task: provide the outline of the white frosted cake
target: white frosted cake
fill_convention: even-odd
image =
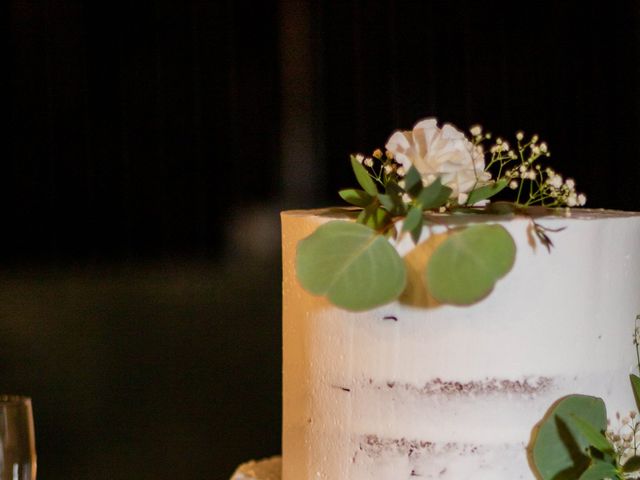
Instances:
[[[636,315],[640,313],[640,214],[591,210],[573,211],[570,217],[546,217],[535,220],[548,229],[564,229],[553,234],[554,249],[551,253],[531,239],[528,217],[482,217],[482,221],[502,223],[516,242],[517,254],[513,268],[486,298],[470,306],[439,305],[432,298],[406,293],[399,300],[365,312],[351,313],[303,290],[294,271],[297,243],[328,220],[350,217],[343,210],[290,211],[282,214],[283,272],[283,480],[366,480],[441,479],[506,480],[534,478],[525,451],[533,428],[554,401],[565,394],[584,393],[605,399],[610,416],[635,409],[628,378],[637,361],[632,338]],[[425,262],[425,249],[410,252],[414,245],[406,238],[394,246],[405,259],[409,276]],[[477,221],[478,217],[442,216],[442,223]],[[424,228],[420,242],[429,241],[430,231]]]

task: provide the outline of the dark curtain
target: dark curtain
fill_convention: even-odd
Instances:
[[[160,254],[175,251],[210,253],[220,246],[221,228],[235,205],[278,198],[279,168],[280,109],[277,0],[253,2],[216,1],[103,3],[65,0],[9,0],[7,91],[9,126],[4,146],[3,211],[6,226],[1,257],[130,256]],[[499,135],[510,136],[518,129],[541,134],[550,144],[557,169],[575,177],[592,206],[639,209],[632,179],[640,176],[638,141],[640,8],[636,2],[522,2],[309,0],[314,68],[309,94],[313,96],[316,146],[324,161],[318,167],[325,194],[312,203],[338,203],[335,190],[351,183],[347,154],[381,146],[394,128],[410,128],[420,117],[435,116],[465,129],[477,122]]]
[[[210,253],[220,246],[222,226],[233,204],[273,195],[277,178],[278,85],[276,1],[262,1],[247,5],[240,2],[174,1],[95,2],[64,0],[12,0],[7,2],[9,55],[6,62],[9,127],[4,145],[3,198],[4,229],[2,259],[35,256],[50,259],[84,256],[140,256],[179,251]]]
[[[329,178],[327,195],[341,187],[354,184],[345,160],[349,152],[360,151],[367,153],[382,145],[395,128],[409,129],[419,119],[432,115],[465,130],[477,122],[502,138],[514,135],[518,129],[543,136],[552,150],[551,164],[559,171],[575,178],[579,188],[589,196],[588,206],[639,210],[640,206],[636,187],[640,174],[640,144],[637,140],[640,122],[640,3],[632,1],[610,2],[564,2],[392,1],[375,2],[316,0],[316,27],[322,41],[321,68],[324,85],[322,99]]]

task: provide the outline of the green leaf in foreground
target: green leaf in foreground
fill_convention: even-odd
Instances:
[[[575,479],[580,477],[591,465],[591,460],[587,455],[591,442],[582,433],[573,420],[576,416],[587,422],[598,432],[604,431],[606,427],[606,411],[604,403],[600,398],[583,395],[568,395],[552,405],[534,431],[532,442],[529,447],[529,454],[539,476],[542,480]]]
[[[516,247],[512,238],[505,228],[499,225],[472,225],[452,234],[438,246],[429,261],[425,272],[427,288],[432,296],[439,302],[460,305],[467,305],[477,302],[489,294],[498,280],[509,272],[515,262]]]
[[[466,203],[469,205],[473,205],[478,202],[484,200],[488,199],[495,195],[504,189],[508,184],[508,179],[502,178],[491,184],[482,186],[471,191],[468,198]]]
[[[298,243],[296,263],[297,276],[302,286],[312,294],[324,295],[334,304],[345,309],[357,311],[368,309],[388,303],[398,297],[404,289],[406,281],[406,273],[404,264],[397,252],[384,236],[360,224],[342,221],[331,221],[317,228],[315,232]]]
[[[364,166],[358,162],[354,156],[351,156],[351,165],[357,180],[360,185],[369,195],[374,196],[378,193],[376,186],[373,180],[369,174]]]

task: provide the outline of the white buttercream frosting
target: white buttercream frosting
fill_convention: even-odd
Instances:
[[[487,298],[469,307],[434,305],[416,306],[412,297],[363,313],[346,312],[302,290],[295,276],[296,243],[328,220],[352,216],[342,210],[288,211],[282,214],[283,256],[283,480],[397,480],[418,478],[497,480],[534,478],[527,461],[526,449],[533,425],[541,419],[553,401],[566,394],[581,393],[603,397],[610,415],[627,412],[635,407],[628,377],[636,362],[632,339],[635,318],[640,309],[640,215],[620,212],[574,211],[570,217],[545,217],[536,220],[545,227],[563,230],[550,234],[555,246],[550,254],[540,245],[533,249],[527,229],[531,221],[524,217],[488,219],[503,224],[516,241],[517,255],[514,267]],[[462,218],[442,217],[445,222],[479,221],[478,216]],[[397,247],[402,256],[411,250],[411,243],[401,242]],[[428,242],[431,232],[425,228],[421,239]]]

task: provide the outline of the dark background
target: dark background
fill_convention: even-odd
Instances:
[[[5,128],[0,148],[0,215],[0,391],[32,395],[35,411],[41,479],[226,479],[240,461],[278,453],[280,432],[280,290],[278,210],[340,203],[335,191],[352,183],[347,154],[382,147],[394,128],[408,129],[419,119],[432,115],[465,129],[477,122],[505,137],[520,129],[541,135],[550,145],[554,167],[573,176],[588,198],[588,206],[640,210],[637,182],[640,178],[640,5],[637,1],[595,2],[359,1],[173,1],[5,0],[0,7],[3,15]]]

